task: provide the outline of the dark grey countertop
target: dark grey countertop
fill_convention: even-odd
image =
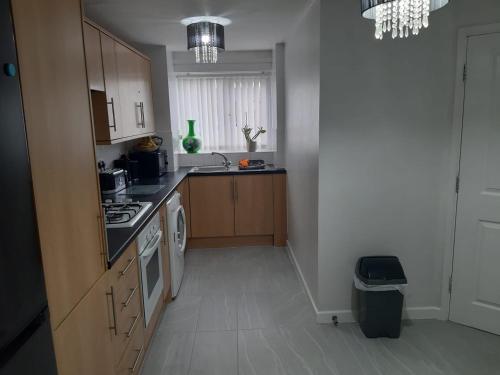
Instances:
[[[108,266],[111,267],[125,250],[134,240],[147,223],[156,213],[169,196],[173,193],[176,188],[186,176],[229,175],[256,174],[269,174],[286,173],[285,169],[268,165],[265,169],[257,170],[239,170],[236,168],[232,168],[228,171],[218,172],[189,172],[193,167],[183,167],[174,172],[169,172],[161,177],[156,179],[147,179],[138,181],[136,184],[145,185],[165,185],[162,189],[154,194],[144,195],[107,194],[102,196],[103,201],[109,199],[119,202],[129,198],[135,201],[151,202],[152,206],[144,216],[131,228],[109,228],[106,230],[107,234],[108,256]]]

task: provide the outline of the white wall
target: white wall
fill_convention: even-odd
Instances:
[[[350,319],[352,278],[355,262],[360,255],[393,254],[401,259],[409,281],[405,304],[411,316],[439,316],[443,275],[443,260],[449,220],[449,203],[454,191],[450,183],[450,162],[457,26],[500,21],[500,7],[497,1],[481,1],[453,0],[447,7],[431,14],[431,26],[416,38],[376,41],[373,37],[373,24],[359,16],[359,3],[351,0],[323,1],[321,7],[321,55],[319,191],[319,287],[318,303],[321,310],[334,312],[344,319]]]
[[[283,153],[280,159],[284,159],[288,174],[288,229],[290,247],[303,275],[314,300],[317,295],[318,243],[318,168],[319,104],[319,70],[320,56],[319,43],[320,39],[319,12],[320,8],[319,1],[312,1],[306,12],[285,41],[285,92],[286,122],[284,150],[277,150]]]

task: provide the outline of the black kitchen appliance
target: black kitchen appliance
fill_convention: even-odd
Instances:
[[[127,177],[126,173],[123,169],[117,168],[111,169],[105,169],[100,171],[99,176],[101,192],[105,194],[115,193],[122,190],[126,188],[127,184]]]
[[[161,176],[167,173],[168,164],[167,157],[167,152],[161,149],[152,152],[146,151],[137,151],[129,153],[129,158],[132,160],[137,160],[139,164],[139,174],[141,178],[156,178]]]
[[[0,170],[2,174],[0,189],[1,196],[4,197],[3,208],[7,214],[0,217],[0,233],[2,240],[0,255],[0,294],[1,298],[0,313],[0,375],[17,375],[34,374],[57,375],[51,332],[35,214],[30,167],[27,146],[15,44],[9,0],[0,0],[0,113],[1,123],[0,150]]]
[[[124,155],[122,155],[121,158],[114,161],[114,167],[124,169],[128,174],[128,181],[135,181],[140,178],[139,173],[139,162],[136,160],[131,160]]]

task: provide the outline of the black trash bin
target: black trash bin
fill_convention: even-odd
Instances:
[[[366,337],[371,338],[383,337],[396,338],[400,337],[403,300],[404,299],[403,290],[407,284],[407,280],[402,267],[397,257],[391,256],[372,256],[370,257],[363,257],[358,260],[356,267],[354,279],[359,298],[359,322],[362,330]]]

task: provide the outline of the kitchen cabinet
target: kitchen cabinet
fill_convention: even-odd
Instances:
[[[85,49],[85,53],[86,61],[88,82],[90,90],[104,91],[105,89],[103,69],[103,60],[101,52],[101,44],[100,31],[96,28],[89,24],[85,23],[83,25]]]
[[[102,65],[104,74],[105,92],[105,98],[101,99],[101,104],[105,100],[105,105],[102,105],[104,114],[101,120],[95,122],[96,141],[111,141],[119,139],[123,136],[122,115],[121,105],[119,91],[119,85],[117,59],[116,52],[116,42],[110,37],[104,33],[100,33],[102,57]],[[96,116],[96,107],[94,104],[94,119]]]
[[[91,374],[96,375],[114,375],[114,369],[110,325],[108,317],[108,284],[107,273],[99,280],[77,305],[71,313],[53,334],[53,337],[59,375]]]
[[[128,137],[140,134],[144,132],[142,117],[141,97],[140,73],[139,59],[136,54],[127,47],[119,43],[115,43],[116,50],[118,73],[118,82],[121,104],[122,126],[124,136]]]
[[[185,186],[179,185],[178,190],[188,191],[188,202],[183,204],[186,211],[190,216],[191,229],[188,235],[188,248],[226,247],[230,246],[263,245],[285,246],[287,238],[286,201],[286,174],[282,173],[274,174],[248,174],[217,176],[190,176]]]
[[[189,180],[189,185],[191,209],[190,215],[191,219],[191,236],[196,238],[211,237],[221,237],[234,236],[234,230],[235,226],[234,217],[234,180],[233,176],[204,176],[202,177],[191,177]]]
[[[30,157],[35,205],[52,329],[57,329],[105,272],[105,250],[99,186],[97,175],[91,114],[85,59],[80,0],[17,0],[12,3],[27,135]],[[71,373],[93,373],[84,371]],[[100,369],[94,373],[102,373]]]
[[[145,343],[144,332],[144,322],[141,316],[136,329],[132,335],[129,344],[126,349],[124,354],[117,368],[116,375],[135,375],[140,373],[142,361],[143,361],[146,347]]]
[[[113,332],[112,339],[115,364],[120,362],[129,343],[134,333],[142,323],[141,290],[141,286],[139,278],[139,271],[137,251],[137,245],[135,241],[126,250],[115,263],[109,272],[111,305],[110,307],[113,320],[111,327],[113,327]]]
[[[273,203],[274,199],[273,194],[273,176],[270,174],[263,174],[259,175],[254,175],[234,176],[235,204],[235,235],[239,236],[244,235],[272,235],[274,231]]]
[[[150,60],[103,29],[86,19],[84,25],[84,30],[88,30],[86,36],[87,69],[89,78],[89,87],[92,92],[92,101],[96,139],[97,144],[108,144],[117,143],[154,134],[155,128],[152,93],[151,74],[151,65]],[[100,38],[100,61],[97,61],[97,54],[95,46],[97,42],[94,31],[98,31]],[[103,76],[103,84],[99,86],[94,83],[94,77],[97,71],[101,71]]]
[[[137,55],[139,67],[140,77],[139,81],[141,85],[140,90],[140,102],[142,106],[143,114],[143,128],[145,133],[151,133],[155,131],[155,127],[153,107],[152,84],[151,65],[150,61],[146,59],[141,56]]]

